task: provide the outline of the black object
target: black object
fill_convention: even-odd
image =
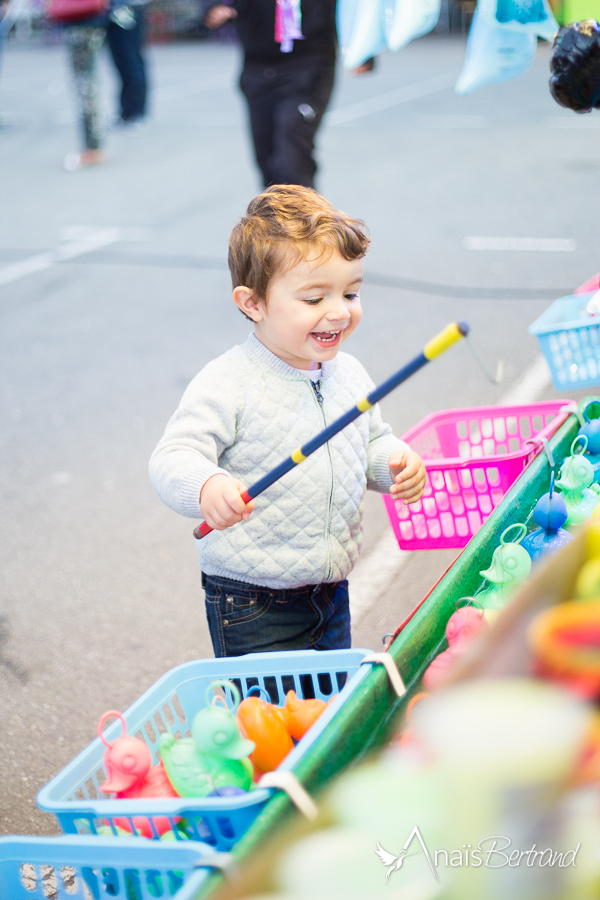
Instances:
[[[269,66],[246,63],[240,79],[240,86],[248,104],[251,129],[257,165],[261,171],[264,185],[277,184],[297,184],[313,188],[317,166],[313,156],[315,136],[330,97],[334,82],[335,68],[331,61],[304,57],[292,64],[286,60],[282,64]]]
[[[552,75],[550,79],[550,91],[557,103],[578,113],[591,112],[592,108],[600,108],[600,25],[596,20],[591,19],[573,23],[566,27],[561,27],[555,39],[550,65]]]
[[[124,27],[114,18],[110,17],[107,32],[107,39],[113,60],[121,78],[122,84],[120,95],[120,117],[123,122],[134,122],[144,118],[146,112],[147,90],[147,80],[143,50],[146,29],[145,8],[140,5],[128,8],[132,20]]]

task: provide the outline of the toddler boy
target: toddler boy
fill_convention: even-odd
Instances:
[[[363,223],[339,211],[312,189],[291,185],[271,187],[254,199],[230,236],[229,257],[234,302],[255,327],[248,340],[209,363],[190,383],[150,461],[150,476],[156,491],[167,505],[182,515],[203,519],[215,530],[198,542],[208,622],[216,657],[231,656],[252,652],[315,648],[321,650],[350,647],[350,620],[347,577],[356,562],[362,543],[363,498],[367,487],[411,503],[422,497],[426,475],[422,460],[383,423],[375,405],[252,502],[245,504],[239,494],[375,387],[359,361],[339,348],[359,324],[363,259],[370,243]]]

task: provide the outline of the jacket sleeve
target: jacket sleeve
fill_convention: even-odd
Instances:
[[[238,417],[242,404],[238,380],[219,360],[215,360],[199,373],[188,386],[176,411],[168,423],[164,434],[151,456],[149,468],[151,482],[160,499],[178,514],[194,518],[201,518],[199,499],[203,484],[214,474],[231,474],[219,464],[220,455],[235,442]]]
[[[389,458],[393,452],[404,449],[409,445],[395,437],[390,426],[382,421],[379,403],[369,410],[369,442],[367,454],[368,463],[367,468],[367,488],[382,493],[387,493],[392,484],[392,480],[388,463]]]

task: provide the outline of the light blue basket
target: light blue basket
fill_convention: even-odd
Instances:
[[[192,900],[210,874],[210,868],[202,868],[202,857],[214,857],[214,848],[195,842],[183,842],[169,846],[157,845],[141,838],[120,839],[93,837],[46,837],[13,836],[0,838],[0,897],[4,900],[102,900],[109,897],[118,900],[154,900],[158,898],[182,900]]]
[[[279,770],[292,771],[369,673],[370,666],[361,666],[361,660],[372,651],[361,649],[347,650],[274,652],[218,659],[199,660],[176,667],[166,674],[124,713],[128,734],[142,738],[151,750],[153,762],[157,762],[160,732],[171,732],[177,737],[190,736],[191,720],[205,704],[205,692],[212,681],[226,679],[235,682],[244,698],[253,687],[261,687],[276,705],[283,705],[288,690],[295,690],[298,697],[328,700],[339,691],[339,695],[280,765]],[[38,793],[37,803],[41,809],[55,814],[64,832],[82,834],[117,833],[114,819],[126,819],[133,834],[139,835],[132,818],[141,819],[148,836],[159,837],[154,818],[167,817],[178,840],[182,825],[188,838],[208,843],[221,852],[230,850],[245,833],[274,793],[273,789],[258,789],[234,797],[151,799],[104,799],[99,787],[105,782],[104,745],[97,739]],[[121,734],[121,725],[117,720],[105,730],[106,739],[113,740]],[[229,706],[233,704],[231,692],[227,691]]]
[[[558,299],[537,319],[529,326],[528,331],[537,337],[541,349],[551,370],[553,384],[557,391],[562,391],[566,386],[581,389],[600,385],[600,316],[590,316],[586,311],[586,305],[595,292],[571,295]]]

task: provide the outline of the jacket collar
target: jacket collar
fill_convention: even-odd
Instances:
[[[287,380],[300,380],[305,377],[296,369],[271,352],[268,348],[263,345],[253,331],[243,346],[248,354],[255,362],[268,368],[282,377]],[[322,363],[321,371],[323,381],[333,374],[337,365],[337,358]]]

